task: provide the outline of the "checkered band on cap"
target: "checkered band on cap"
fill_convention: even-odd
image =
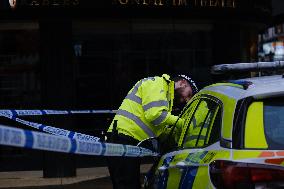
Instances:
[[[181,78],[182,78],[186,80],[187,80],[190,85],[192,89],[193,93],[194,94],[198,93],[199,90],[198,89],[196,84],[192,79],[192,78],[186,75],[181,74],[177,76]]]

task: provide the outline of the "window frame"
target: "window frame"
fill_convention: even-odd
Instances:
[[[218,141],[221,141],[221,135],[223,119],[223,104],[221,100],[214,96],[209,95],[205,94],[201,94],[193,100],[191,104],[189,106],[196,100],[198,100],[198,102],[193,111],[192,115],[186,120],[191,119],[187,122],[190,123],[191,123],[193,118],[193,116],[198,108],[201,102],[205,100],[208,101],[208,100],[216,104],[216,108],[219,107],[219,110],[216,112],[214,113],[217,113],[215,117],[216,118],[220,113],[220,121],[219,119],[220,129],[219,136],[220,140]],[[213,144],[207,144],[202,146],[196,147],[184,147],[184,141],[186,137],[186,135],[190,126],[190,124],[188,124],[183,130],[185,129],[185,131],[183,131],[179,139],[179,145],[180,143],[182,144],[177,147],[180,149],[197,149],[204,148]],[[209,137],[212,135],[208,136],[206,134],[206,138],[204,140],[206,141],[208,137]],[[199,137],[202,132],[203,131],[199,132]],[[214,121],[213,126],[215,122],[215,118]],[[206,118],[207,120],[207,115]],[[182,139],[182,143],[181,141]],[[182,114],[181,115],[182,117]],[[198,142],[197,143],[198,145]]]
[[[244,149],[244,140],[246,116],[247,114],[248,108],[253,101],[253,98],[251,97],[247,97],[249,98],[245,98],[238,101],[235,109],[233,125],[232,140],[232,148],[235,149]]]

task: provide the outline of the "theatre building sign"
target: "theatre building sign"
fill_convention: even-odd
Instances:
[[[114,0],[114,3],[122,5],[133,5],[152,6],[175,6],[194,7],[210,7],[229,8],[235,8],[237,5],[237,0]]]
[[[265,0],[229,0],[9,0],[10,7],[14,9],[15,7],[24,8],[44,8],[48,7],[53,8],[73,8],[78,9],[82,8],[87,9],[96,9],[100,8],[106,9],[121,8],[130,7],[135,8],[160,7],[171,8],[178,7],[192,9],[209,8],[218,10],[221,9],[238,9],[250,11],[257,10],[263,12],[270,12],[270,8],[269,1]]]
[[[112,0],[114,4],[127,5],[143,5],[148,6],[146,5],[159,6],[182,6],[203,7],[230,7],[234,8],[235,7],[238,0]],[[40,5],[46,6],[48,5],[57,6],[61,5],[66,6],[76,6],[80,4],[80,0],[26,0],[26,1],[21,3],[33,5],[31,6]],[[10,3],[11,1],[13,6],[17,0],[10,0]],[[97,4],[101,4],[99,1]],[[82,3],[83,0],[81,0]]]

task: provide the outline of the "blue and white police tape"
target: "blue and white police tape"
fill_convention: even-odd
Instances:
[[[0,125],[0,145],[19,147],[40,150],[58,152],[68,153],[89,155],[102,156],[119,156],[136,157],[153,156],[157,156],[158,154],[148,149],[143,148],[135,146],[109,143],[93,142],[89,141],[89,142],[77,140],[59,136],[52,135],[35,131],[26,130],[22,129],[14,128],[2,125]]]
[[[13,118],[11,117],[25,116],[34,115],[32,116],[39,115],[59,115],[78,114],[108,114],[115,113],[118,111],[116,110],[15,110],[3,109],[1,110],[0,111],[0,116],[3,116]]]
[[[100,138],[89,135],[71,131],[46,125],[34,122],[28,121],[16,117],[12,117],[1,115],[4,117],[6,117],[17,122],[25,125],[39,130],[45,132],[55,135],[60,136],[66,137],[83,141],[99,141],[100,139]]]
[[[4,109],[0,110],[0,116],[2,116],[11,119],[15,121],[42,131],[55,135],[58,135],[76,139],[84,141],[98,141],[101,139],[100,138],[89,135],[84,134],[67,130],[54,127],[37,123],[35,122],[28,121],[18,118],[18,116],[29,116],[34,115],[32,116],[43,115],[57,115],[84,114],[88,114],[109,113],[116,113],[117,110],[13,110]]]

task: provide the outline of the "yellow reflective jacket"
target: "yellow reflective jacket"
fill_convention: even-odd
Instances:
[[[206,102],[204,101],[202,101],[199,105],[197,110],[194,116],[193,117],[188,130],[187,133],[187,135],[184,142],[185,142],[184,147],[191,147],[189,148],[195,147],[199,147],[204,145],[206,136],[207,130],[209,126],[207,122],[209,121],[209,120],[205,118],[209,116],[208,115],[209,110]],[[198,143],[196,143],[197,141],[198,138]]]
[[[133,88],[129,91],[126,97],[123,101],[108,130],[108,132],[112,132],[114,120],[117,120],[117,132],[130,136],[139,141],[146,139],[150,137],[158,137],[164,130],[165,126],[170,125],[174,125],[178,118],[178,117],[171,114],[173,104],[174,94],[174,82],[170,80],[170,75],[163,74],[161,78],[157,76],[153,77],[145,78],[137,82]],[[178,123],[182,125],[182,122]]]

